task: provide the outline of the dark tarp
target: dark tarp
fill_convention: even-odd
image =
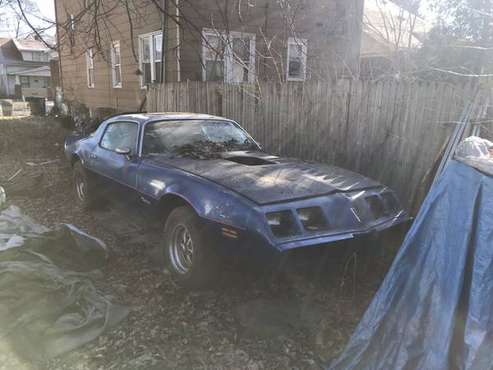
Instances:
[[[330,365],[328,369],[434,369],[493,369],[493,178],[457,161],[452,161],[428,195],[394,262],[385,279],[341,356]]]
[[[111,303],[111,299],[94,285],[102,273],[97,270],[103,267],[106,261],[106,249],[102,242],[84,233],[72,226],[64,225],[55,230],[51,230],[36,224],[20,212],[17,207],[12,206],[0,212],[0,341],[8,343],[11,350],[24,358],[35,359],[44,359],[56,356],[79,347],[95,339],[107,328],[120,322],[129,313],[127,308]]]

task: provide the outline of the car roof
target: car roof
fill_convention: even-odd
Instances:
[[[223,117],[205,114],[198,113],[178,112],[160,112],[158,113],[126,113],[119,115],[112,116],[110,120],[116,120],[127,119],[137,121],[142,123],[149,121],[172,120],[187,120],[200,119],[205,120],[209,119],[218,120],[229,120]]]

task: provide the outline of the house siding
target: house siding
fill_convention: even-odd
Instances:
[[[201,31],[205,28],[256,34],[256,51],[255,68],[257,79],[284,81],[286,74],[287,41],[295,28],[296,36],[308,40],[308,79],[330,79],[358,72],[363,0],[314,0],[308,1],[296,0],[298,13],[294,25],[286,19],[287,11],[275,0],[257,0],[253,2],[222,0],[196,0],[192,2],[182,0],[179,4],[180,11],[179,26],[175,20],[168,18],[166,32],[165,81],[170,82],[190,80],[202,80],[202,46]],[[87,87],[85,52],[89,44],[81,40],[76,30],[74,34],[74,46],[70,46],[69,37],[59,27],[61,72],[65,100],[81,102],[91,109],[108,107],[121,111],[139,110],[145,96],[145,90],[140,87],[140,78],[136,73],[139,67],[138,62],[132,53],[132,41],[129,36],[131,29],[125,9],[121,5],[113,9],[108,19],[108,28],[104,35],[107,53],[111,40],[120,40],[121,55],[122,88],[113,88],[111,80],[111,64],[100,53],[95,53],[94,64],[95,85],[93,89]],[[138,35],[160,30],[162,20],[159,12],[150,0],[138,0],[140,17],[132,17],[135,51],[138,57]],[[78,14],[81,10],[81,0],[55,0],[58,24],[67,22],[70,14]],[[167,0],[167,12],[174,15],[176,10],[174,1]],[[177,59],[178,50],[180,55],[179,63]]]
[[[99,108],[113,108],[119,111],[135,110],[139,108],[145,96],[145,90],[141,88],[139,75],[136,73],[139,67],[138,60],[138,35],[161,30],[161,17],[150,5],[141,7],[141,17],[133,19],[133,48],[132,40],[129,36],[131,30],[125,9],[119,5],[113,9],[108,19],[108,32],[106,32],[102,41],[102,50],[96,50],[94,56],[94,75],[95,83],[93,88],[89,88],[87,82],[86,58],[85,53],[87,48],[94,46],[81,38],[76,29],[73,46],[70,45],[69,36],[59,27],[59,37],[61,38],[60,59],[62,82],[64,97],[67,101],[76,101],[84,104],[92,110]],[[110,46],[112,41],[120,41],[122,87],[113,89],[110,58]],[[80,2],[75,0],[56,0],[56,9],[58,22],[67,22],[70,14],[78,14],[81,10]]]

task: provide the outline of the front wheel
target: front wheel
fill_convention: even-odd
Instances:
[[[212,283],[218,272],[218,257],[212,244],[207,238],[205,229],[203,224],[199,218],[191,208],[187,207],[178,207],[171,212],[165,224],[162,249],[164,253],[168,268],[177,283],[189,289],[197,289],[206,287]]]

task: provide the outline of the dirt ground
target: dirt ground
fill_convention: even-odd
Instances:
[[[214,289],[201,292],[187,292],[176,285],[156,262],[156,242],[147,235],[148,229],[137,220],[111,205],[87,214],[76,207],[72,187],[70,166],[63,157],[63,138],[69,131],[51,118],[25,118],[13,120],[0,120],[0,184],[6,188],[9,203],[16,205],[38,222],[48,226],[64,223],[70,223],[103,240],[110,247],[111,254],[104,272],[103,289],[114,296],[116,301],[131,306],[131,313],[125,321],[88,345],[64,356],[41,363],[26,362],[7,352],[0,353],[0,369],[284,369],[319,369],[341,351],[384,276],[394,251],[400,243],[400,234],[376,243],[366,240],[318,249],[314,257],[311,253],[292,255],[283,271],[269,277],[247,267],[226,269]],[[351,247],[378,252],[363,255],[345,253]]]

